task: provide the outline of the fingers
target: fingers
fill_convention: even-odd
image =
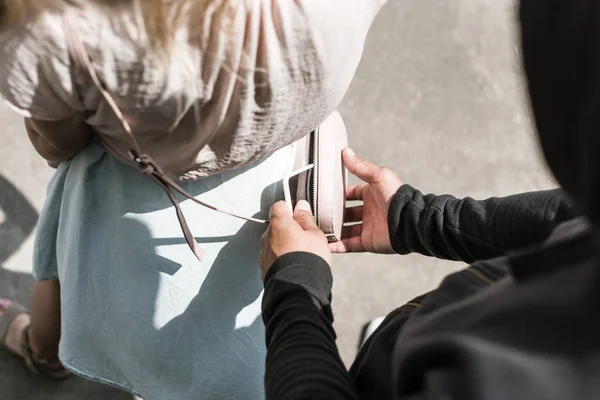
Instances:
[[[294,211],[294,218],[299,225],[306,231],[320,231],[314,219],[311,209],[310,205],[306,200],[302,200],[298,202]]]
[[[344,239],[340,241],[331,243],[329,244],[329,248],[332,253],[340,254],[343,253],[353,253],[364,252],[366,251],[362,243],[361,237],[351,237],[353,238]]]
[[[349,207],[345,209],[344,216],[344,222],[347,223],[362,222],[363,218],[363,206],[356,206],[354,207]]]
[[[378,179],[378,175],[382,168],[375,164],[369,162],[356,155],[351,149],[347,148],[342,152],[344,163],[349,171],[360,179],[368,183],[377,183]]]
[[[362,233],[363,225],[362,223],[358,224],[348,226],[344,226],[342,229],[342,238],[346,239],[356,237],[360,237]]]
[[[337,242],[331,243],[329,244],[329,248],[332,253],[338,253],[336,254],[345,253],[364,252],[366,251],[364,247],[363,242],[361,237],[363,226],[362,224],[355,224],[357,225],[344,226],[342,232],[342,240]]]
[[[369,185],[366,184],[361,184],[357,185],[354,185],[348,188],[347,191],[346,197],[348,201],[362,201],[363,199],[363,193],[364,189]]]

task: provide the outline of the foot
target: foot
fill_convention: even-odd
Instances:
[[[21,342],[23,336],[23,332],[30,326],[30,316],[26,313],[22,313],[15,318],[11,324],[4,338],[0,338],[4,341],[3,343],[11,352],[22,357]],[[0,317],[4,315],[4,312],[12,306],[13,302],[7,299],[0,299]]]
[[[6,332],[4,338],[0,338],[3,342],[2,344],[9,350],[20,357],[24,358],[22,342],[24,337],[24,332],[29,328],[31,320],[29,313],[21,313],[14,319]],[[0,318],[14,304],[11,300],[0,298]],[[60,371],[65,369],[57,359],[56,361],[46,363],[45,366],[49,369],[55,371]],[[36,351],[35,343],[30,339],[30,344],[32,348],[33,355],[35,359],[40,359],[38,350]]]

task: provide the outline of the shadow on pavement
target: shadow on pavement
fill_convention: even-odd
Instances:
[[[34,279],[28,274],[12,272],[4,269],[3,264],[22,244],[32,232],[37,221],[38,215],[35,209],[20,191],[4,177],[0,174],[0,215],[4,215],[4,220],[0,222],[0,296],[15,300],[25,305],[29,303],[29,298]],[[78,378],[73,378],[61,383],[55,383],[44,378],[35,376],[29,372],[21,361],[4,350],[0,348],[0,399],[5,400],[45,400],[49,399],[68,400],[79,400],[83,398],[90,400],[110,399],[119,400],[132,400],[130,395],[113,389],[109,387]]]

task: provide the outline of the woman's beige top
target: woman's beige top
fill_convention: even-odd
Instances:
[[[161,63],[145,55],[146,45],[134,13],[126,10],[110,15],[92,8],[67,11],[76,22],[78,32],[104,85],[119,103],[144,151],[153,156],[167,172],[180,179],[193,179],[232,169],[267,155],[307,134],[337,108],[347,90],[361,57],[365,38],[372,21],[386,0],[246,0],[246,6],[226,29],[221,29],[208,8],[204,22],[208,38],[206,52],[191,39],[186,23],[176,32],[171,55]],[[130,144],[120,123],[84,70],[75,65],[69,54],[63,16],[46,13],[24,27],[0,30],[0,95],[15,109],[27,118],[28,133],[39,152],[52,162],[67,159],[87,140],[92,131],[98,134],[109,152],[128,163]]]

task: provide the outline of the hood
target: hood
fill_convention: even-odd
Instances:
[[[600,223],[600,0],[520,0],[521,40],[525,72],[527,79],[532,108],[541,146],[549,166],[558,181],[573,198],[597,228]]]

